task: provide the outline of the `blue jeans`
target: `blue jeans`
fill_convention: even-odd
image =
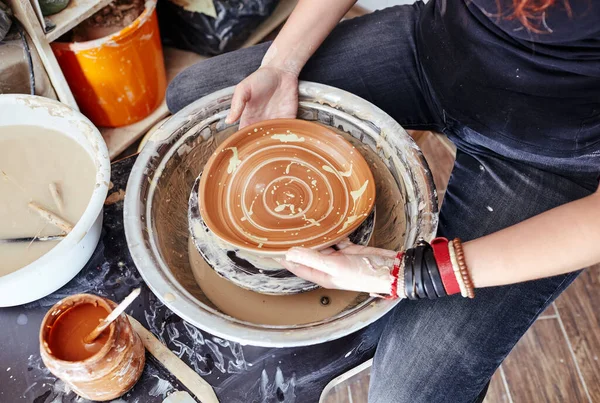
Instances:
[[[457,145],[458,152],[441,211],[438,235],[470,240],[499,230],[558,206],[591,194],[596,189],[600,161],[592,159],[576,161],[563,158],[527,154],[504,146],[491,136],[474,132],[446,114],[428,84],[419,62],[419,51],[415,43],[414,32],[423,7],[422,3],[388,9],[340,24],[304,68],[301,79],[323,83],[347,90],[377,105],[408,129],[431,129],[443,132]],[[495,370],[538,316],[576,277],[578,272],[509,286],[479,289],[474,301],[455,296],[435,300],[401,301],[391,314],[376,351],[371,378],[369,401],[381,403],[418,402],[428,403],[447,402],[455,403],[480,401]],[[183,71],[168,88],[167,100],[170,110],[175,112],[204,95],[235,84],[259,67],[268,43],[205,60]]]

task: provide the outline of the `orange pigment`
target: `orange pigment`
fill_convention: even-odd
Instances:
[[[48,337],[48,346],[53,356],[60,360],[71,361],[79,361],[84,360],[92,356],[100,350],[106,342],[109,336],[110,328],[107,328],[93,343],[87,344],[82,340],[110,313],[105,308],[88,303],[84,303],[73,307],[62,313],[53,324]]]

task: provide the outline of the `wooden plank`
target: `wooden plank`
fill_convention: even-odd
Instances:
[[[369,369],[362,371],[351,378],[347,382],[347,391],[351,398],[348,402],[356,402],[354,403],[367,402],[368,400],[368,395],[370,380],[370,367]]]
[[[118,156],[132,144],[141,136],[149,130],[154,124],[170,114],[165,101],[163,100],[160,106],[151,114],[142,120],[126,126],[115,128],[99,128],[100,131],[107,145],[110,159],[113,160]]]
[[[502,379],[501,370],[502,369],[498,369],[492,377],[488,391],[483,403],[512,403],[511,399]]]
[[[576,364],[573,360],[566,340],[563,335],[559,321],[555,319],[537,320],[520,341],[502,364],[507,384],[514,402],[588,402],[586,394],[577,372]]]
[[[79,110],[74,98],[62,72],[47,40],[41,26],[38,21],[34,10],[29,0],[9,0],[9,3],[16,17],[24,27],[31,39],[47,72],[51,82],[60,101],[76,110]]]
[[[582,377],[586,385],[592,402],[600,402],[600,264],[584,271],[574,282],[556,301],[556,306],[565,331],[571,346]]]
[[[556,311],[554,305],[554,304],[549,305],[544,311],[538,318],[538,319],[555,318],[556,316]]]
[[[113,1],[111,0],[70,0],[69,4],[65,9],[58,13],[47,17],[52,23],[56,25],[56,28],[46,34],[46,38],[50,42],[55,40],[98,11]]]
[[[322,397],[319,403],[348,403],[350,400],[347,382],[344,382],[335,386],[335,387],[328,391],[326,395]]]

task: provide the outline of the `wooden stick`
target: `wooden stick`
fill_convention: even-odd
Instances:
[[[94,330],[85,337],[83,341],[87,344],[91,344],[106,328],[124,312],[127,308],[140,294],[142,288],[137,288],[128,295],[104,320],[103,319],[100,323]]]
[[[35,202],[30,202],[28,205],[30,209],[36,212],[43,218],[63,231],[69,233],[73,229],[73,225],[64,219],[47,209],[41,206]]]
[[[136,332],[140,337],[147,350],[168,370],[192,393],[203,403],[219,403],[216,395],[211,385],[207,382],[188,366],[163,344],[149,331],[141,325],[138,321],[129,316],[129,321]]]
[[[51,182],[49,185],[49,190],[51,194],[55,204],[58,209],[60,214],[64,214],[64,206],[62,198],[58,190],[57,184],[55,182]]]

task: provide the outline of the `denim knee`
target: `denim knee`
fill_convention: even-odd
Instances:
[[[263,43],[252,47],[242,49],[201,61],[189,67],[177,75],[168,86],[166,97],[167,106],[172,113],[176,113],[189,104],[202,97],[221,89],[236,85],[246,77],[259,68],[263,57],[271,43]]]

